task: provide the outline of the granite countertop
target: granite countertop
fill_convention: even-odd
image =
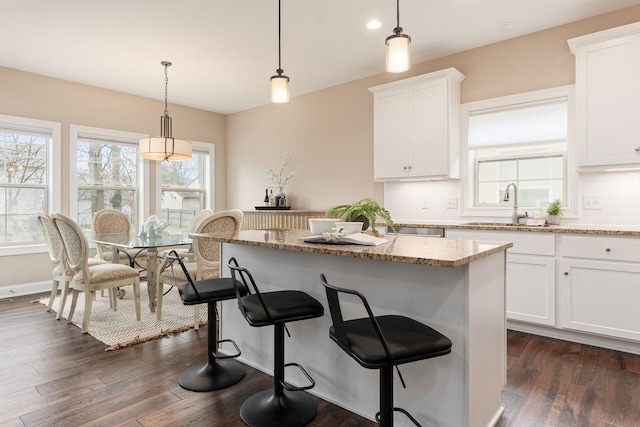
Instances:
[[[510,224],[506,221],[502,222],[462,221],[418,221],[414,222],[404,221],[399,221],[395,223],[396,227],[436,228],[453,229],[487,230],[498,231],[507,231],[541,233],[591,234],[596,235],[631,236],[640,236],[640,226],[611,226],[594,224],[558,225],[539,227],[520,225],[515,226]]]
[[[388,235],[382,236],[390,242],[377,247],[356,245],[340,245],[305,243],[297,239],[310,236],[309,230],[246,230],[240,232],[238,238],[223,238],[210,235],[193,233],[188,235],[193,239],[202,238],[228,243],[285,250],[342,256],[385,261],[453,268],[462,266],[476,260],[498,252],[504,251],[513,245],[509,242],[499,242],[404,236]]]

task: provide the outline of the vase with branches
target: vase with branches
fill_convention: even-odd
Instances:
[[[284,190],[287,183],[295,174],[293,171],[287,174],[285,172],[286,167],[291,163],[292,157],[286,152],[286,157],[282,164],[280,169],[277,174],[273,169],[268,170],[267,174],[273,183],[275,184],[279,191],[279,196],[284,196],[285,192]]]

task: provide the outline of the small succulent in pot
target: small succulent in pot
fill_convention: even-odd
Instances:
[[[380,206],[378,202],[371,198],[366,198],[352,204],[335,205],[328,208],[326,212],[326,217],[339,218],[347,222],[364,222],[363,229],[367,229],[370,224],[375,235],[379,234],[375,228],[375,224],[377,217],[382,218],[386,224],[394,233],[396,232],[395,225],[388,211],[384,208]]]
[[[562,206],[562,202],[560,199],[556,199],[550,203],[549,204],[547,208],[547,214],[550,215],[562,215],[561,206]]]
[[[556,224],[554,225],[560,224],[560,217],[562,214],[561,208],[562,206],[562,202],[560,199],[556,199],[550,203],[547,208],[547,212],[548,216],[547,221],[550,224]]]

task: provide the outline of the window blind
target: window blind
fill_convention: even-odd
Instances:
[[[478,111],[469,116],[468,145],[470,149],[486,148],[536,143],[566,141],[568,125],[568,105],[567,98],[548,102],[509,107],[498,110]]]

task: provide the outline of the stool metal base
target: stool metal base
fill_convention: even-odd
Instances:
[[[221,361],[215,361],[215,363],[201,363],[189,367],[182,372],[178,378],[178,382],[180,386],[188,390],[199,392],[211,391],[226,388],[240,381],[245,376],[245,370],[243,366],[235,361],[225,360]]]
[[[240,413],[241,418],[249,427],[300,427],[305,425],[313,419],[317,412],[317,404],[314,398],[304,392],[292,392],[284,389],[282,397],[276,397],[273,390],[266,390],[255,394],[247,399],[241,406]]]

